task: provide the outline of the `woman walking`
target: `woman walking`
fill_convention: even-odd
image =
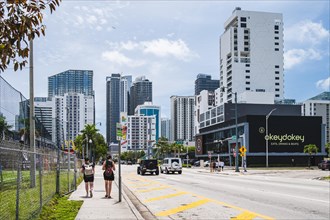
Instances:
[[[90,197],[93,197],[93,186],[95,169],[95,165],[94,163],[90,163],[88,158],[85,158],[85,161],[81,168],[81,172],[84,174],[84,178],[86,194],[86,199],[88,196],[88,192],[90,192]]]
[[[108,155],[106,160],[104,162],[102,168],[102,170],[104,170],[103,176],[105,181],[105,189],[106,193],[105,197],[108,198],[112,198],[111,196],[112,182],[114,179],[115,164],[114,163],[112,160],[112,159],[111,155]]]

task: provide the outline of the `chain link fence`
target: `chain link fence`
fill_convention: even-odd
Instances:
[[[0,220],[5,219],[32,219],[40,213],[42,206],[48,202],[53,197],[55,193],[62,194],[66,194],[76,189],[79,178],[82,178],[79,170],[82,164],[82,160],[77,158],[75,154],[69,154],[59,149],[46,148],[38,147],[35,152],[31,151],[28,146],[12,141],[2,140],[0,143]],[[31,161],[36,161],[34,167]]]

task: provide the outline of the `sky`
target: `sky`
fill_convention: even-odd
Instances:
[[[44,19],[46,27],[46,36],[34,40],[34,71],[35,97],[46,97],[48,93],[48,77],[70,69],[94,70],[94,83],[96,111],[96,121],[103,124],[97,128],[105,135],[106,125],[106,77],[114,73],[120,73],[124,75],[132,75],[133,79],[140,76],[146,76],[153,84],[153,104],[161,106],[162,117],[170,117],[170,95],[194,95],[194,81],[199,73],[209,74],[214,79],[219,79],[219,37],[224,31],[224,23],[230,16],[235,7],[239,7],[243,10],[282,13],[284,24],[284,97],[288,99],[295,99],[299,103],[326,91],[330,91],[329,22],[330,1],[285,1],[281,0],[273,1],[200,1],[196,0],[192,1],[127,1],[97,0],[89,1],[63,0],[60,5],[53,14],[46,13]],[[15,72],[11,66],[0,75],[29,99],[29,72],[28,67],[20,71]]]

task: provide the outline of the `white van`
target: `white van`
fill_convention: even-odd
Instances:
[[[165,172],[167,174],[171,172],[172,173],[178,172],[178,174],[182,174],[182,163],[181,158],[164,158],[160,167],[160,171],[161,173]]]

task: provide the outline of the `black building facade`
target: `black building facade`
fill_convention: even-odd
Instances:
[[[295,115],[295,108],[294,105],[292,115],[280,115],[280,111],[275,115],[270,116],[266,121],[266,114],[258,115],[253,115],[249,114],[238,118],[237,129],[238,127],[238,150],[242,145],[247,149],[246,156],[247,166],[266,166],[266,156],[268,155],[268,162],[269,166],[307,165],[308,161],[309,155],[303,152],[305,145],[314,144],[318,147],[318,153],[312,156],[311,165],[315,165],[326,156],[325,147],[325,126],[322,122],[322,117],[316,116],[305,116]],[[234,166],[236,153],[235,151],[236,143],[236,124],[234,118],[222,123],[209,127],[200,130],[200,134],[196,135],[196,156],[201,159],[207,159],[210,153],[214,160],[219,156],[226,164]],[[268,143],[268,153],[265,149]],[[249,112],[247,105],[245,111]],[[240,162],[243,159],[239,157]]]

